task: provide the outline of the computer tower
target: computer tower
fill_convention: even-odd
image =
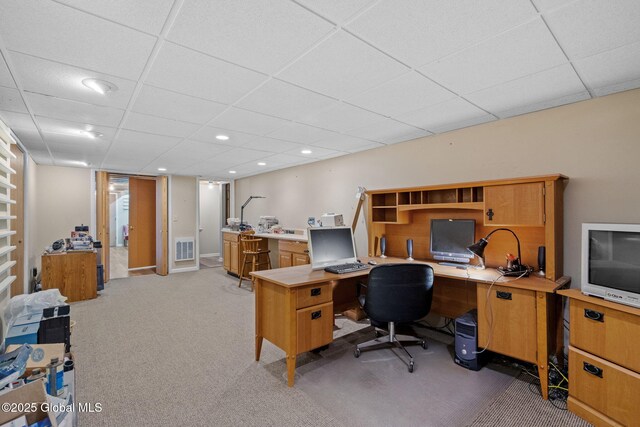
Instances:
[[[455,319],[455,355],[454,360],[456,364],[471,370],[478,371],[485,363],[486,357],[486,353],[477,354],[478,348],[478,337],[477,310],[474,309]]]

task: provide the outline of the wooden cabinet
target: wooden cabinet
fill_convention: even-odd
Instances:
[[[484,189],[484,199],[485,215],[484,224],[490,226],[503,226],[507,227],[520,226],[544,226],[544,182],[534,182],[532,183],[522,183],[505,185],[487,186]]]
[[[536,351],[537,347],[536,336],[536,295],[534,291],[494,285],[478,284],[477,289],[478,321],[478,344],[482,349],[486,346],[490,350],[536,364],[537,358]]]
[[[295,241],[290,241],[280,240],[278,244],[279,256],[279,268],[309,264],[310,260],[307,242]]]
[[[637,338],[640,333],[640,309],[627,306],[584,295],[577,288],[558,292],[569,298],[570,324],[569,373],[569,388],[568,409],[593,424],[600,426],[627,426],[638,425],[640,418],[640,359],[638,355],[640,348]]]
[[[70,251],[65,253],[43,255],[41,260],[42,266],[42,289],[59,289],[61,294],[67,297],[67,302],[73,302],[96,298],[97,296],[97,256],[95,251],[80,251],[74,252]]]
[[[223,232],[223,267],[228,273],[237,277],[239,274],[242,261],[242,249],[240,241],[240,234],[237,232]],[[264,249],[268,248],[268,243],[266,239],[263,239],[259,244],[259,248]],[[251,268],[248,264],[246,273],[247,275]]]

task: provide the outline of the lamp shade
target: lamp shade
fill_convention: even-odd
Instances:
[[[469,251],[480,258],[483,258],[485,248],[488,244],[488,240],[486,238],[482,238],[477,242],[466,248],[469,250]]]

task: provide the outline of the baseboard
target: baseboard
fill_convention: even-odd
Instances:
[[[198,256],[203,257],[219,257],[220,255],[220,253],[208,253],[206,254],[201,254]]]
[[[197,271],[199,270],[199,266],[192,266],[190,267],[174,268],[169,271],[169,274],[178,273],[182,273],[186,272]]]

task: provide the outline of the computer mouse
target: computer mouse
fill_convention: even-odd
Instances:
[[[377,265],[377,262],[373,260],[371,260],[367,262],[369,263],[367,264],[372,265]]]

